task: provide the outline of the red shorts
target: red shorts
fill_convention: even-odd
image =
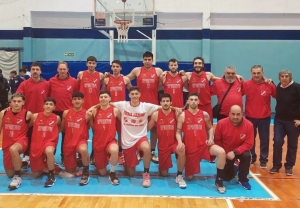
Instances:
[[[178,143],[176,142],[169,146],[168,149],[162,150],[158,149],[159,165],[159,169],[160,171],[169,169],[169,168],[173,167],[172,165],[171,154],[177,153],[176,152],[176,148],[177,150]]]
[[[7,170],[12,169],[14,168],[12,162],[12,160],[9,148],[5,148],[7,149],[3,150],[3,159],[4,169]],[[22,147],[22,149],[20,154],[25,152],[28,146],[28,141],[26,140],[19,140],[21,141],[17,141],[14,143],[19,143]]]
[[[76,157],[76,153],[80,151],[79,150],[80,145],[85,144],[87,145],[87,140],[84,139],[80,140],[79,140],[75,148],[71,147],[72,148],[64,147],[64,161],[65,169],[73,169],[77,167]]]
[[[31,155],[30,156],[30,163],[31,171],[34,172],[44,170],[42,169],[47,168],[47,158],[45,153],[45,149],[50,146],[53,146],[51,147],[56,148],[56,144],[50,143],[46,143],[48,144],[44,146],[43,152],[40,156],[34,157]]]
[[[216,157],[215,156],[211,156],[209,150],[211,146],[203,145],[199,147],[198,147],[197,151],[195,151],[192,153],[187,153],[186,151],[186,158],[185,171],[185,175],[188,176],[189,176],[200,173],[200,163],[202,159],[209,161],[214,160],[212,159]]]
[[[109,149],[110,145],[115,144],[117,144],[117,141],[115,140],[113,140],[104,147],[104,148],[100,150],[96,150],[94,151],[95,165],[97,169],[98,170],[105,169],[108,164],[110,156],[109,151]]]
[[[211,103],[204,105],[198,105],[199,109],[208,113],[210,117],[211,122],[213,122],[213,116]]]
[[[137,156],[136,151],[137,153],[137,150],[142,158],[143,154],[140,150],[139,148],[140,148],[141,143],[145,141],[149,143],[147,138],[146,137],[142,137],[137,141],[135,145],[127,149],[123,149],[124,156],[125,162],[126,169],[127,168],[132,168],[138,165],[139,163],[138,159],[137,161]]]

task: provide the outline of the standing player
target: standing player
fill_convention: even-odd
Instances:
[[[21,177],[21,168],[22,162],[20,156],[27,148],[28,142],[27,132],[28,130],[28,124],[32,115],[31,112],[27,111],[23,108],[25,97],[21,94],[12,94],[11,101],[11,110],[7,111],[4,110],[0,112],[0,135],[2,128],[3,135],[2,137],[3,161],[5,171],[8,177],[12,178],[13,177],[12,181],[8,187],[11,190],[17,189],[21,185],[22,181]]]
[[[152,128],[157,123],[158,147],[158,154],[160,159],[159,162],[159,171],[162,176],[168,176],[168,169],[172,167],[171,154],[176,154],[177,160],[177,166],[178,170],[177,175],[175,182],[179,185],[180,188],[186,188],[186,184],[184,180],[182,174],[184,167],[186,159],[185,154],[185,148],[181,140],[179,141],[176,140],[176,132],[177,118],[174,111],[172,111],[170,107],[172,103],[172,99],[171,95],[167,94],[162,94],[160,98],[160,102],[162,109],[157,111],[152,114],[150,122],[148,124],[148,130]]]
[[[44,100],[49,94],[50,87],[49,82],[44,79],[40,76],[42,72],[41,66],[38,62],[33,62],[30,68],[31,78],[21,83],[17,90],[17,93],[23,94],[25,97],[27,101],[24,105],[24,108],[29,111],[33,113],[43,112],[43,106]],[[28,147],[26,151],[24,153],[24,157],[22,163],[22,168],[28,168],[28,167],[30,163],[29,158],[31,142],[32,128],[31,126],[28,130]]]
[[[166,75],[165,76],[161,76],[160,79],[163,84],[164,88],[164,93],[169,93],[172,97],[172,104],[174,107],[183,108],[184,104],[183,99],[183,88],[185,84],[186,82],[187,84],[187,77],[185,76],[180,75],[178,71],[178,61],[175,59],[170,59],[169,62],[169,67],[170,71],[166,73]]]
[[[78,74],[77,78],[79,85],[79,91],[85,95],[85,101],[83,104],[83,109],[88,109],[100,102],[99,101],[98,96],[100,89],[101,82],[105,76],[101,73],[96,71],[95,69],[97,65],[97,59],[93,56],[89,56],[87,59],[86,66],[87,64],[88,69],[84,71],[80,71]],[[91,159],[91,164],[94,164],[93,156],[93,152],[92,151],[90,161]]]
[[[125,101],[126,99],[126,86],[129,90],[131,86],[132,87],[131,83],[128,77],[122,75],[120,72],[122,69],[122,63],[118,60],[114,60],[112,63],[111,69],[114,73],[109,77],[104,79],[102,89],[103,90],[107,89],[111,94],[111,100],[112,102]],[[119,156],[118,163],[123,165],[124,161],[124,156],[122,152],[121,141],[121,124],[120,120],[116,120],[116,127],[118,135]]]
[[[34,177],[36,178],[40,177],[43,173],[44,168],[48,168],[48,178],[45,183],[45,187],[49,187],[53,186],[55,182],[54,171],[55,163],[54,152],[56,148],[58,140],[59,129],[61,122],[60,117],[53,113],[54,108],[55,110],[56,101],[52,98],[46,98],[43,105],[44,111],[42,112],[33,114],[31,121],[31,125],[33,125],[32,140],[32,147],[30,152],[30,156],[31,168]],[[46,164],[44,163],[46,159]]]
[[[72,105],[72,93],[78,90],[78,85],[77,80],[70,75],[69,72],[68,64],[65,62],[60,62],[59,61],[57,70],[58,74],[50,79],[49,81],[50,85],[50,97],[51,97],[57,101],[56,107],[54,113],[60,117],[62,120],[62,115],[64,111],[69,109]],[[61,151],[61,161],[63,166],[64,166],[63,155],[64,157],[63,150],[63,146],[65,134],[66,133],[62,132]]]
[[[93,139],[93,149],[95,156],[95,164],[98,171],[101,176],[104,176],[106,173],[106,167],[109,160],[110,164],[110,172],[109,179],[113,185],[117,185],[120,183],[118,178],[116,176],[116,167],[118,160],[118,152],[119,148],[117,142],[115,138],[116,130],[116,120],[120,115],[120,111],[116,108],[110,105],[111,95],[109,91],[105,90],[101,90],[99,95],[100,107],[99,109],[93,109],[93,119],[94,117],[93,128],[94,132]]]
[[[214,145],[213,138],[213,127],[209,116],[207,112],[198,109],[199,101],[199,97],[198,93],[191,93],[188,97],[188,104],[189,106],[187,110],[179,116],[177,124],[177,130],[176,135],[177,141],[182,141],[182,131],[184,135],[184,141],[186,155],[185,174],[187,179],[191,181],[194,177],[194,174],[200,173],[200,161],[203,159],[210,161],[212,156],[218,156],[217,165],[217,176],[215,182],[215,184],[219,193],[225,193],[226,190],[223,184],[222,175],[226,160],[226,155],[224,149],[219,146]],[[179,150],[183,144],[179,142],[178,146]]]
[[[143,62],[144,66],[135,68],[126,76],[131,80],[137,78],[137,86],[139,87],[140,91],[140,101],[143,102],[151,103],[156,105],[159,103],[158,100],[159,78],[163,71],[159,68],[156,68],[152,66],[153,60],[153,55],[152,53],[147,51],[143,55]],[[152,162],[157,163],[158,163],[159,158],[155,155],[155,151],[157,139],[156,128],[152,128],[152,129],[150,133],[151,153],[152,157],[151,155]]]
[[[89,160],[87,140],[88,140],[89,134],[88,130],[92,120],[90,114],[86,114],[86,110],[81,107],[84,101],[84,95],[80,92],[74,92],[72,95],[72,100],[73,108],[64,111],[62,117],[63,117],[62,124],[62,129],[65,133],[65,140],[63,144],[63,148],[65,155],[65,164],[66,172],[69,173],[74,174],[76,170],[77,166],[76,157],[76,153],[79,153],[81,156],[83,167],[83,173],[81,179],[79,183],[80,185],[84,185],[88,184],[89,180]]]

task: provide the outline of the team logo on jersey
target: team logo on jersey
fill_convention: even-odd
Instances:
[[[202,78],[201,81],[203,83],[207,80],[204,78]]]
[[[10,122],[10,118],[6,118],[5,123],[9,123]]]
[[[84,81],[87,82],[89,81],[88,78],[85,78]]]
[[[240,139],[243,140],[246,138],[246,134],[240,134]]]
[[[54,122],[55,121],[50,121],[49,124],[49,126],[53,126]]]
[[[192,80],[192,82],[196,82],[196,78],[192,78],[191,82]]]
[[[238,89],[237,87],[237,92],[240,92],[241,90],[240,86]]]
[[[97,118],[101,118],[102,116],[102,114],[100,112],[97,116]]]
[[[146,74],[142,74],[142,77],[146,77]]]
[[[123,81],[119,82],[119,86],[120,86],[124,83],[122,82]]]
[[[41,90],[41,94],[44,94],[45,90]]]
[[[154,78],[155,76],[155,74],[153,74],[152,73],[151,78]]]
[[[99,79],[93,79],[93,81],[95,84],[98,80]]]
[[[265,90],[261,90],[261,96],[266,96],[266,91]]]
[[[173,118],[169,120],[170,125],[171,124],[174,124],[175,123],[175,119]]]
[[[187,121],[187,123],[191,123],[192,122],[190,118],[188,118]]]
[[[179,79],[175,82],[178,83],[182,82],[181,81],[181,79]]]
[[[21,119],[17,119],[17,123],[16,121],[17,124],[21,124],[23,120]]]
[[[68,119],[70,122],[72,120],[72,116],[69,116]]]
[[[67,86],[67,90],[70,91],[71,91],[72,87],[73,86]]]
[[[162,119],[160,119],[159,123],[162,124],[164,123],[164,120]]]
[[[82,118],[77,118],[77,123],[81,122],[82,120]]]
[[[43,120],[39,120],[38,123],[39,124],[44,124],[44,121]]]
[[[197,121],[197,123],[200,123],[198,124],[202,123],[203,118],[202,120],[202,118],[198,118]]]
[[[107,115],[107,119],[108,118],[112,117],[112,113],[108,113]]]

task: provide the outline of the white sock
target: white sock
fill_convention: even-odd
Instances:
[[[116,168],[116,166],[110,165],[110,172],[115,172]]]

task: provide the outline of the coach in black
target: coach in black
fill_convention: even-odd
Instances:
[[[284,141],[285,136],[287,136],[287,150],[285,168],[285,172],[287,176],[291,176],[293,174],[292,169],[295,164],[296,160],[297,152],[298,139],[300,132],[300,84],[293,81],[291,72],[287,70],[283,70],[279,72],[279,77],[280,83],[278,84],[276,89],[277,93],[276,106],[275,110],[276,112],[274,122],[274,128],[273,161],[273,166],[270,172],[272,174],[277,173],[282,166],[282,148]]]

